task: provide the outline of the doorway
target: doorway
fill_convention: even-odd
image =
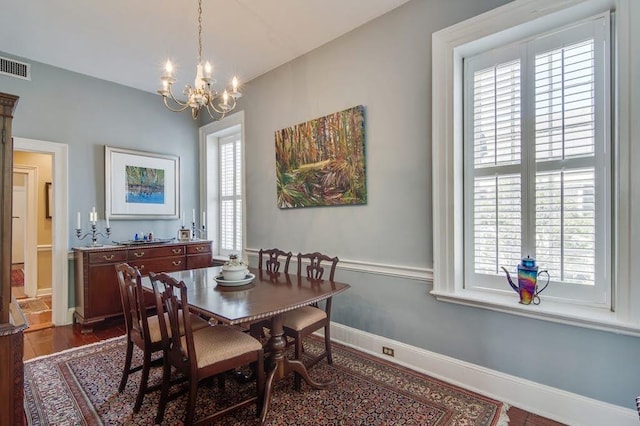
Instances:
[[[12,235],[12,293],[16,299],[23,299],[27,297],[36,297],[38,276],[37,229],[36,217],[37,203],[37,186],[38,168],[34,165],[15,165],[13,171]]]
[[[40,244],[36,242],[36,247],[41,251],[48,251],[51,259],[50,296],[51,294],[52,321],[53,325],[64,325],[71,324],[73,310],[69,308],[68,246],[68,227],[67,220],[68,210],[67,206],[68,192],[68,146],[64,144],[46,141],[14,137],[14,151],[23,151],[27,153],[35,153],[46,154],[52,163],[51,172],[51,185],[46,185],[50,198],[50,217],[48,221],[51,234],[51,244]],[[43,190],[41,204],[45,204],[45,183],[38,185],[38,191]],[[39,218],[44,217],[45,213],[40,214],[36,212]]]

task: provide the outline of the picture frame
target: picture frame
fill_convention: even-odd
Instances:
[[[177,155],[162,154],[118,148],[105,145],[105,197],[106,217],[111,220],[126,219],[179,219],[180,184],[180,159]]]
[[[358,205],[367,204],[366,168],[365,161],[365,109],[363,104],[275,131],[276,175],[277,204],[280,209],[331,206]]]
[[[53,205],[52,182],[45,182],[45,218],[50,219],[52,218],[53,206]]]
[[[186,241],[191,240],[191,230],[189,229],[179,229],[178,232],[178,240],[181,241]]]

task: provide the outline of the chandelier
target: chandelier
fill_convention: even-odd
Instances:
[[[183,92],[186,97],[186,101],[181,101],[175,97],[172,91],[172,86],[176,80],[173,74],[173,67],[169,59],[166,64],[164,72],[161,77],[162,87],[158,92],[162,97],[164,104],[168,109],[174,112],[181,112],[190,107],[193,120],[198,117],[200,109],[204,108],[213,120],[219,120],[235,108],[237,99],[242,96],[238,89],[238,79],[234,76],[231,83],[231,87],[220,94],[215,91],[212,86],[216,81],[212,77],[212,66],[208,61],[203,64],[202,57],[202,0],[198,0],[198,61],[196,69],[196,75],[193,87],[187,84]],[[169,97],[175,106],[170,106]]]

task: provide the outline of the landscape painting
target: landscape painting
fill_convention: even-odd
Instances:
[[[180,194],[180,160],[178,156],[170,154],[163,154],[111,147],[105,145],[105,197],[106,217],[110,219],[138,219],[142,220],[167,219],[175,220],[179,218]]]
[[[275,136],[277,184],[277,203],[280,208],[292,208],[366,204],[367,198],[365,171],[365,152],[364,107],[361,105],[276,131]]]
[[[126,203],[133,203],[158,204],[164,204],[165,195],[164,188],[164,169],[159,169],[133,166],[127,165],[125,169],[126,175]]]

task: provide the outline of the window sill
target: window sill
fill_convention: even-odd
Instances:
[[[522,316],[541,320],[599,330],[634,336],[640,336],[640,324],[632,323],[621,320],[616,313],[606,309],[579,305],[574,305],[556,302],[552,300],[544,300],[544,295],[540,305],[525,305],[518,303],[517,295],[489,294],[484,292],[469,290],[460,290],[453,292],[448,292],[433,290],[429,293],[434,295],[437,300]]]

